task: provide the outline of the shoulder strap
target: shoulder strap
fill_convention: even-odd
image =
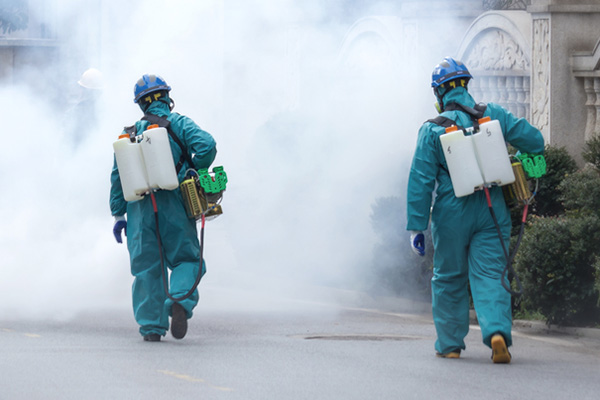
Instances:
[[[481,117],[479,118],[483,117],[483,115],[487,108],[487,104],[481,103],[479,103],[474,106],[474,109],[480,112]]]
[[[427,120],[426,122],[430,122],[443,127],[446,128],[456,125],[455,121],[443,116],[439,116],[435,118]]]
[[[446,117],[440,115],[433,119],[430,119],[425,122],[430,122],[439,126],[446,128],[453,126],[458,126],[456,127],[464,132],[465,130],[464,128],[458,125],[457,125],[455,121]],[[447,168],[444,165],[440,163],[440,167],[445,171],[448,172]]]
[[[168,119],[152,114],[145,114],[142,120],[146,120],[152,124],[156,124],[160,127],[166,128],[168,133],[171,137],[178,145],[181,148],[182,154],[176,166],[177,174],[180,171],[184,163],[186,160],[190,167],[194,168],[193,162],[186,148],[181,141],[177,135],[175,134],[170,126],[170,122]]]
[[[479,124],[478,120],[483,117],[484,114],[487,107],[487,105],[482,103],[476,104],[473,108],[454,102],[449,104],[445,107],[444,111],[454,111],[458,110],[466,113],[470,116],[473,123],[474,129],[477,131],[479,128]]]

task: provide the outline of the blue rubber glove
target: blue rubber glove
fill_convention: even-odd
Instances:
[[[124,229],[124,233],[126,237],[127,235],[127,222],[124,217],[125,216],[116,216],[115,219],[115,223],[113,229],[113,233],[117,242],[122,244],[122,238],[121,234]]]
[[[411,231],[410,241],[412,250],[418,255],[420,256],[424,256],[425,254],[425,246],[424,235],[422,232],[418,231]]]

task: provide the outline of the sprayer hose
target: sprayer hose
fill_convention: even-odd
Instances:
[[[488,204],[488,208],[496,228],[507,263],[501,275],[501,283],[504,289],[512,295],[518,297],[520,297],[523,293],[523,289],[520,281],[512,265],[523,235],[527,211],[527,203],[525,207],[519,234],[516,245],[511,255],[510,256],[504,242],[501,230],[494,211],[492,205],[488,187],[484,187],[485,192]],[[506,275],[510,272],[513,274],[519,291],[513,291],[506,282]]]
[[[181,297],[175,297],[170,294],[167,276],[167,272],[164,260],[162,241],[160,236],[158,210],[155,196],[153,192],[150,192],[154,212],[155,220],[157,241],[159,249],[160,260],[162,275],[163,287],[168,298],[175,302],[180,302],[190,297],[194,292],[199,284],[202,277],[203,252],[204,244],[204,234],[205,218],[202,214],[201,232],[200,235],[200,264],[198,274],[194,283],[189,291]]]

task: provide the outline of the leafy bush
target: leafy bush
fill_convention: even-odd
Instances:
[[[377,198],[371,208],[370,222],[373,229],[381,241],[392,241],[398,243],[402,236],[406,236],[406,232],[405,227],[406,223],[405,200],[397,196],[390,196]]]
[[[562,202],[566,210],[595,213],[600,215],[600,174],[595,168],[585,168],[581,170],[566,176],[564,180],[558,185],[558,189],[561,194],[559,198]]]
[[[539,179],[539,185],[532,209],[533,213],[540,216],[555,216],[564,213],[564,208],[560,200],[560,191],[558,187],[564,178],[577,170],[577,164],[564,147],[559,148],[555,147],[547,146],[544,155],[547,166],[547,173]]]
[[[523,307],[528,310],[541,312],[546,318],[548,324],[569,325],[587,325],[597,323],[600,319],[598,305],[598,291],[595,283],[597,276],[597,256],[600,252],[600,218],[593,214],[573,215],[569,217],[550,217],[544,218],[536,217],[526,231],[519,252],[516,257],[515,269],[521,278],[524,290]]]
[[[592,164],[595,168],[600,170],[600,137],[596,136],[590,140],[586,141],[582,154],[583,159],[587,162]]]
[[[426,256],[421,257],[413,253],[410,247],[409,238],[410,234],[405,230],[406,222],[406,215],[405,200],[396,196],[377,198],[372,207],[372,212],[370,216],[372,228],[379,238],[378,243],[374,246],[373,267],[373,273],[370,284],[370,293],[378,295],[397,295],[404,298],[409,298],[422,301],[431,301],[430,279],[432,275],[433,255],[433,247],[429,229],[424,232],[425,236]]]
[[[600,173],[593,166],[577,171],[574,160],[567,154],[564,148],[555,148],[547,147],[545,155],[548,169],[548,174],[540,179],[540,186],[535,205],[536,214],[547,217],[535,217],[531,219],[515,261],[515,266],[524,288],[524,298],[517,312],[524,313],[540,312],[549,324],[570,325],[588,325],[600,322]],[[588,159],[592,160],[593,149],[594,143],[588,146]]]

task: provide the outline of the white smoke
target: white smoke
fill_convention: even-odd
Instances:
[[[131,2],[58,0],[47,24],[61,45],[56,62],[44,70],[44,76],[57,76],[56,90],[45,93],[31,89],[39,72],[32,64],[23,83],[4,85],[0,105],[7,112],[2,137],[5,143],[0,149],[0,171],[5,185],[0,200],[2,270],[0,315],[17,310],[27,316],[61,316],[92,307],[129,307],[130,274],[127,248],[114,242],[108,199],[113,142],[124,126],[133,124],[142,114],[132,100],[133,83],[144,73],[160,74],[171,85],[177,111],[189,116],[217,139],[218,155],[214,165],[223,165],[230,179],[223,203],[224,215],[207,223],[205,256],[209,271],[201,284],[298,293],[313,284],[349,289],[367,290],[373,273],[371,264],[376,237],[369,220],[372,205],[379,196],[401,196],[419,124],[430,112],[413,102],[415,94],[427,90],[429,85],[405,79],[375,41],[364,43],[345,64],[340,62],[340,50],[351,23],[332,17],[340,11],[338,3],[282,1],[193,1],[139,0]],[[77,79],[88,66],[102,70],[106,85],[98,106],[97,121],[80,134],[85,138],[76,149],[64,128],[69,106],[77,99]]]

